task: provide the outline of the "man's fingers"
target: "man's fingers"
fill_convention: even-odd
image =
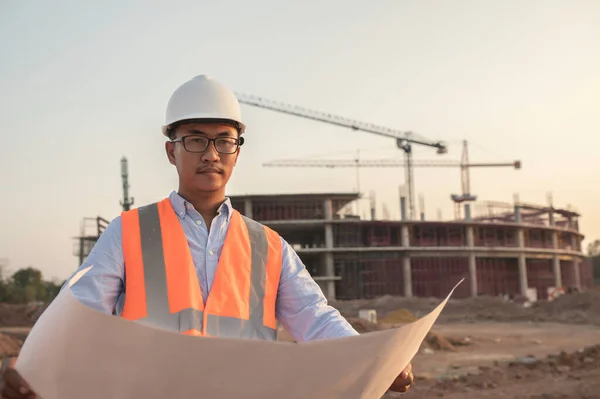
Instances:
[[[408,378],[411,374],[412,376],[412,365],[410,362],[408,365],[401,374],[403,378]]]
[[[396,379],[393,383],[389,390],[396,392],[405,392],[409,390],[411,385],[414,381],[414,376],[412,372],[412,364],[409,363],[405,369],[402,372]]]
[[[411,385],[414,380],[414,377],[411,372],[406,379],[399,376],[393,383],[389,390],[391,390],[395,392],[405,392],[409,389]]]
[[[5,375],[5,380],[4,386],[2,392],[2,398],[15,399],[20,399],[26,397],[20,389],[20,384],[18,384],[18,380],[15,384],[14,378],[9,370]]]
[[[9,368],[3,375],[4,385],[2,392],[2,398],[18,399],[25,398],[35,398],[35,394],[31,391],[27,384],[21,377],[17,371],[13,368]]]
[[[413,383],[414,381],[414,376],[411,372],[406,378],[397,378],[394,384],[400,386],[405,385],[409,385]]]
[[[24,397],[15,387],[6,384],[2,392],[2,399],[20,399]]]

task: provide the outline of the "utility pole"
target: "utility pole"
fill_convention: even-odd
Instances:
[[[128,171],[128,162],[126,157],[121,157],[121,172],[123,192],[123,199],[120,203],[124,211],[128,211],[134,202],[134,198],[129,198],[129,194]]]

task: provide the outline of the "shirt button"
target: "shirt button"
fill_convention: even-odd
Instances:
[[[209,253],[209,255],[213,256],[212,255],[214,254],[212,250],[210,250]]]
[[[202,221],[198,220],[196,222],[197,225],[201,225],[202,223]]]

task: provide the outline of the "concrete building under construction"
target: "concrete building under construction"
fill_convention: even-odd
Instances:
[[[568,210],[520,204],[485,203],[485,212],[474,213],[470,220],[442,221],[415,221],[365,220],[341,211],[360,198],[358,193],[330,193],[324,194],[261,195],[231,196],[233,207],[242,213],[276,230],[297,252],[328,298],[343,299],[369,298],[386,295],[429,297],[443,297],[463,277],[468,278],[455,292],[454,297],[485,295],[525,296],[544,300],[558,287],[585,289],[593,284],[592,270],[581,249],[582,235],[579,231],[577,213]]]
[[[485,295],[523,296],[546,300],[556,290],[573,287],[583,289],[593,286],[593,275],[591,264],[581,250],[582,235],[579,231],[578,214],[570,210],[524,204],[482,203],[483,208],[474,207],[471,213],[471,202],[464,203],[465,216],[452,221],[406,220],[405,204],[401,202],[402,221],[377,220],[373,211],[369,221],[347,212],[360,197],[359,193],[323,193],[319,194],[286,194],[231,196],[232,206],[243,214],[272,228],[291,244],[329,299],[348,299],[369,298],[386,295],[429,297],[443,297],[463,276],[468,279],[455,292],[454,297]],[[108,220],[99,217],[84,219],[73,252],[82,264],[107,225]],[[129,210],[134,200],[128,196],[127,161],[124,157],[121,164],[123,183],[123,210]]]

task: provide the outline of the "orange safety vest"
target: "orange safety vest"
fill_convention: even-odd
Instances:
[[[267,227],[242,215],[237,210],[233,211],[218,264],[214,282],[205,305],[191,254],[184,231],[168,197],[159,202],[121,213],[125,268],[125,300],[121,317],[152,326],[189,335],[252,339],[275,340],[277,336],[275,310],[282,263],[282,246],[279,234]]]

